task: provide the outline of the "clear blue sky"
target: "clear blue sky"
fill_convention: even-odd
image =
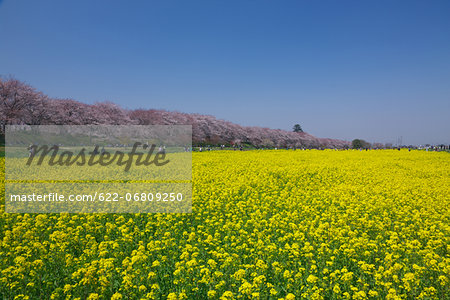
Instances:
[[[73,98],[87,103],[108,100],[127,108],[155,108],[209,114],[244,125],[252,125],[291,130],[294,123],[300,123],[306,131],[317,136],[345,139],[362,138],[374,142],[394,142],[402,135],[404,144],[450,143],[450,1],[246,1],[181,0],[139,1],[47,1],[0,0],[0,75],[11,75],[30,84],[53,97]]]

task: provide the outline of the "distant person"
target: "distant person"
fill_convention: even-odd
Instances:
[[[94,151],[93,152],[92,151],[93,155],[95,155],[99,154],[98,150],[98,146],[96,144],[94,147]]]
[[[30,144],[29,148],[28,146],[29,153],[29,157],[33,157],[35,154],[35,148],[34,144]]]

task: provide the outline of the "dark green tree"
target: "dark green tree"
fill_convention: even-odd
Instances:
[[[352,148],[355,149],[363,149],[370,148],[371,144],[362,139],[354,139],[352,142]]]
[[[295,124],[293,127],[293,132],[303,132],[303,131],[302,127],[298,124]]]

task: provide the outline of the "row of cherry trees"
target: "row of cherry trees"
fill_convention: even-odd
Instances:
[[[281,147],[331,147],[344,148],[350,146],[348,142],[331,139],[320,139],[303,132],[298,133],[258,127],[245,127],[207,115],[181,113],[150,109],[126,110],[111,102],[102,102],[91,105],[79,102],[72,99],[53,99],[32,87],[18,80],[11,78],[5,79],[0,77],[0,130],[4,133],[5,125],[13,124],[46,125],[50,124],[61,125],[75,125],[98,124],[121,125],[129,124],[144,125],[171,125],[176,124],[193,126],[193,144],[227,145],[248,144],[256,146]]]

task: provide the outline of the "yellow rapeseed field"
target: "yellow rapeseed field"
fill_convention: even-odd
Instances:
[[[0,216],[0,299],[281,299],[450,299],[450,154],[437,152],[384,150],[375,151],[259,150],[253,151],[218,151],[193,154],[193,214],[4,214],[4,191],[2,191],[2,212]]]

